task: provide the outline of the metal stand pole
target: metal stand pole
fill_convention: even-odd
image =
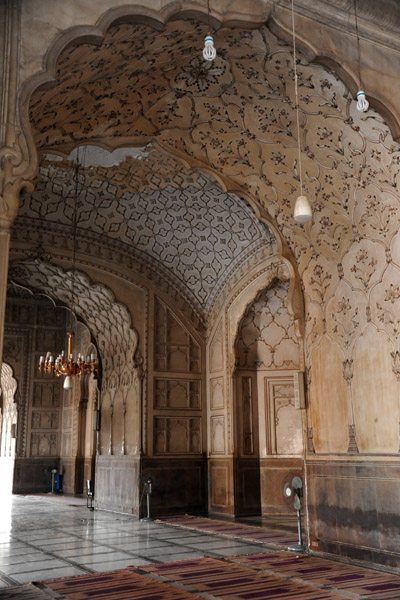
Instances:
[[[303,543],[302,534],[300,509],[298,509],[297,511],[297,515],[298,537],[298,544],[294,544],[287,547],[289,551],[298,552],[300,553],[305,552],[306,549],[304,544]]]
[[[56,494],[56,475],[57,471],[56,469],[52,469],[51,472],[52,477],[51,488],[51,492],[52,494]]]
[[[152,482],[151,478],[148,478],[147,482],[145,483],[144,490],[145,495],[146,493],[147,499],[147,516],[141,519],[142,522],[150,522],[154,520],[150,515],[150,496],[152,492]]]

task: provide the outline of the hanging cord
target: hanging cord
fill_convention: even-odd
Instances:
[[[72,297],[71,301],[72,305],[72,312],[75,316],[75,282],[76,260],[76,250],[77,228],[77,213],[79,190],[79,162],[80,158],[79,147],[77,150],[76,162],[75,177],[75,193],[73,211],[73,246],[72,269],[72,284],[71,291]]]
[[[296,115],[297,126],[298,146],[298,160],[299,166],[300,188],[300,196],[304,195],[303,194],[303,189],[302,170],[301,159],[300,136],[299,109],[298,92],[298,82],[297,67],[296,46],[294,14],[294,2],[295,1],[291,0],[292,22],[293,53],[294,70],[295,88]]]
[[[354,6],[355,24],[356,36],[357,40],[358,62],[358,70],[359,88],[362,89],[361,74],[361,69],[360,62],[361,64],[360,44],[360,40],[358,26],[357,4],[357,0],[354,0]]]
[[[210,36],[211,34],[211,27],[210,10],[210,0],[207,0],[207,5],[208,23],[208,32]]]
[[[74,316],[76,307],[75,299],[76,293],[76,258],[77,236],[78,217],[79,201],[79,197],[84,187],[84,182],[80,188],[79,183],[79,168],[81,164],[83,168],[82,176],[85,177],[84,172],[86,161],[86,155],[87,147],[85,146],[82,153],[80,153],[80,148],[77,148],[75,176],[75,194],[73,212],[73,246],[72,269],[72,309]]]

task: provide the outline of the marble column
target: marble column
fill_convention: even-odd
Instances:
[[[18,101],[19,87],[19,57],[21,37],[20,25],[21,7],[21,0],[3,0],[0,4],[0,38],[2,42],[0,46],[0,108],[0,368],[2,363],[5,310],[9,255],[10,233],[12,224],[17,214],[19,205],[19,194],[22,188],[26,188],[31,191],[33,186],[30,180],[36,171],[37,163],[37,154],[30,133],[25,134],[21,125]]]

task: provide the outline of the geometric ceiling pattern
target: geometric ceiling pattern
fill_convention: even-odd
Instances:
[[[101,166],[83,168],[68,160],[59,160],[53,156],[43,156],[33,193],[22,195],[18,219],[28,218],[31,223],[51,222],[73,227],[75,204],[77,225],[80,232],[88,231],[117,240],[129,246],[131,254],[152,262],[153,268],[176,280],[194,305],[203,315],[208,312],[218,292],[247,258],[261,250],[276,254],[275,238],[265,224],[260,223],[248,205],[236,195],[225,192],[208,176],[185,169],[179,161],[170,160],[167,164],[162,153],[149,149],[138,159],[128,156],[121,163],[105,169]],[[84,165],[90,162],[90,148],[84,156]],[[108,151],[96,149],[96,156],[103,153],[107,161]],[[159,164],[163,165],[162,175],[156,171]],[[131,176],[141,170],[141,179]]]

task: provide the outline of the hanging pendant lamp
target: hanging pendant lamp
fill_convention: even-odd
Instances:
[[[294,218],[297,222],[302,223],[309,222],[312,218],[312,209],[309,201],[307,197],[303,195],[297,197],[294,208]]]
[[[301,223],[306,223],[312,219],[312,209],[309,200],[303,193],[302,168],[301,157],[300,134],[299,109],[298,90],[297,60],[296,55],[296,42],[294,20],[294,5],[293,0],[291,1],[292,23],[293,51],[294,74],[295,90],[296,114],[298,149],[298,161],[300,185],[300,194],[295,201],[294,212],[294,221]]]
[[[204,41],[203,58],[208,61],[213,61],[216,57],[216,50],[214,46],[214,41],[211,35],[210,7],[209,0],[207,0],[208,24],[208,34],[205,38]]]
[[[357,41],[358,65],[359,90],[356,95],[357,103],[357,109],[361,112],[366,112],[369,107],[369,103],[366,97],[366,93],[362,90],[361,75],[361,70],[360,47],[360,40],[358,28],[357,4],[357,0],[354,0],[354,9],[355,25]]]

